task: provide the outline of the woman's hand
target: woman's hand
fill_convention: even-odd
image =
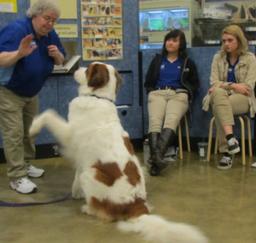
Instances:
[[[64,59],[64,57],[62,53],[61,53],[56,45],[49,45],[48,48],[48,55],[54,59],[54,63],[58,65],[63,63]]]
[[[35,43],[33,42],[33,38],[34,38],[32,34],[28,34],[30,35],[25,36],[20,42],[18,49],[14,51],[6,51],[0,52],[0,66],[3,67],[8,67],[13,65],[22,58],[27,56],[31,54],[37,47]]]
[[[243,83],[234,83],[230,85],[230,87],[234,92],[242,94],[246,96],[250,96],[251,94],[251,89],[247,84]]]
[[[48,55],[54,58],[55,56],[56,58],[59,54],[59,51],[57,46],[55,45],[50,45],[46,48],[48,48]]]
[[[208,94],[210,94],[214,91],[214,87],[210,87],[208,91]]]
[[[26,36],[21,40],[18,50],[18,57],[21,58],[29,55],[37,48],[36,44],[33,44],[33,38],[34,38],[32,34],[30,34]]]

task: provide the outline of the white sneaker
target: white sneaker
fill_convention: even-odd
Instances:
[[[42,176],[43,175],[45,171],[44,170],[40,168],[36,168],[35,166],[31,165],[30,165],[27,170],[28,176],[33,178],[37,178]]]
[[[251,164],[251,167],[256,168],[256,162],[255,162]]]
[[[231,154],[235,154],[240,152],[240,150],[239,143],[235,137],[230,138],[232,139],[227,140],[228,148],[228,153]]]
[[[16,180],[10,181],[10,187],[14,190],[18,192],[23,194],[27,194],[31,193],[36,192],[37,188],[36,184],[35,184],[26,177],[22,177],[17,179]]]
[[[219,162],[218,166],[217,167],[217,168],[222,170],[226,170],[231,168],[233,163],[232,158],[228,156],[223,156]]]

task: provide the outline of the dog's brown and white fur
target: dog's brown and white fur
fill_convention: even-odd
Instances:
[[[172,243],[203,243],[207,242],[206,237],[198,230],[194,227],[189,225],[173,223],[155,215],[149,215],[149,210],[146,203],[146,195],[145,182],[142,170],[129,139],[128,135],[121,126],[116,107],[114,103],[118,86],[120,82],[120,78],[113,66],[98,62],[94,62],[86,68],[81,68],[76,71],[74,77],[76,81],[80,84],[79,91],[79,96],[71,101],[69,107],[68,121],[66,121],[59,116],[52,110],[45,111],[34,120],[30,130],[31,136],[37,135],[43,127],[47,127],[49,131],[53,134],[61,145],[63,155],[74,162],[76,166],[76,173],[72,188],[72,197],[77,198],[86,197],[86,204],[82,207],[82,211],[88,214],[110,221],[118,221],[118,228],[124,231],[134,231],[142,234],[145,239],[153,242]]]

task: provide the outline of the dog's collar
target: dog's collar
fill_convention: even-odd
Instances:
[[[106,97],[101,97],[94,94],[83,94],[83,96],[90,96],[95,97],[99,99],[104,99],[109,101],[113,103],[115,102],[113,100]]]

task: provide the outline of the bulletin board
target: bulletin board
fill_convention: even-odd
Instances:
[[[122,0],[101,0],[97,1],[85,0],[81,0],[81,6],[82,40],[83,60],[87,61],[94,60],[118,60],[123,58],[123,38],[122,9]]]

